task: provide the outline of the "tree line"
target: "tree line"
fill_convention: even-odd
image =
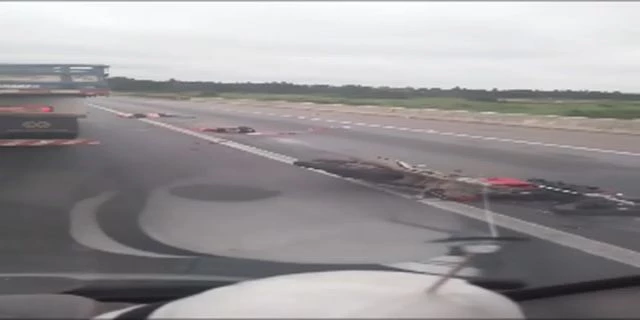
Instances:
[[[284,82],[254,83],[249,82],[239,83],[230,83],[202,81],[180,81],[173,79],[166,81],[140,80],[125,77],[114,77],[108,79],[109,86],[113,91],[146,92],[190,93],[198,92],[203,96],[214,96],[223,93],[278,94],[318,95],[362,99],[405,99],[431,97],[446,98],[461,98],[469,100],[486,101],[498,101],[502,99],[520,99],[585,100],[640,100],[640,94],[622,93],[618,91],[609,92],[605,91],[573,90],[531,90],[527,89],[507,90],[491,89],[493,90],[471,89],[456,87],[448,89],[442,88],[412,88],[376,87],[356,85],[344,85],[340,86],[324,85],[307,85]]]

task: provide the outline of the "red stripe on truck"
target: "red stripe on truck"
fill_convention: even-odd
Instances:
[[[36,94],[40,95],[47,94],[67,94],[87,96],[107,96],[110,94],[110,90],[98,89],[4,89],[0,88],[0,94],[4,93],[15,94]]]
[[[7,106],[0,106],[0,113],[49,113],[53,112],[53,107],[46,105],[41,105],[29,105]]]
[[[50,140],[28,139],[0,139],[0,147],[27,147],[50,146],[57,146],[80,145],[97,145],[101,143],[97,140],[83,139],[54,139]]]

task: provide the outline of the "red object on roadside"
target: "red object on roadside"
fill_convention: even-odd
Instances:
[[[487,178],[483,179],[483,181],[490,184],[494,186],[515,187],[533,187],[533,184],[530,183],[526,181],[514,178],[504,177],[489,177],[491,178]]]

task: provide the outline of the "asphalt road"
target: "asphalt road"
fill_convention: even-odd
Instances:
[[[293,115],[280,110],[263,108],[243,109],[223,105],[122,98],[91,99],[90,116],[82,121],[82,137],[98,140],[101,144],[60,147],[2,148],[0,160],[0,259],[0,273],[49,272],[95,273],[204,274],[255,277],[299,271],[358,268],[414,268],[440,273],[457,254],[452,246],[428,242],[447,237],[489,235],[489,228],[480,209],[443,202],[422,202],[289,165],[292,159],[357,156],[392,156],[416,163],[426,163],[439,170],[461,169],[465,172],[484,175],[534,176],[594,184],[633,194],[639,177],[637,155],[609,153],[601,146],[586,146],[600,151],[566,148],[571,141],[557,142],[558,147],[441,134],[444,129],[438,128],[435,133],[390,129],[383,126],[404,127],[410,124],[384,124],[380,127],[359,125],[372,119],[329,120],[325,115]],[[499,234],[526,237],[529,241],[504,244],[499,252],[476,258],[464,273],[484,277],[516,278],[535,285],[592,279],[636,273],[639,265],[638,222],[635,217],[556,217],[531,208],[492,204]],[[214,133],[193,133],[192,128],[249,125],[261,132],[278,133],[324,127],[324,131],[288,135],[230,136],[222,143]],[[114,112],[178,112],[193,117],[140,120],[118,117]],[[594,142],[628,138],[603,137]],[[482,128],[462,127],[457,132]]]

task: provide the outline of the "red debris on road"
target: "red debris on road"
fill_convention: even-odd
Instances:
[[[327,130],[327,128],[311,128],[306,130],[292,131],[283,131],[279,132],[275,131],[269,132],[259,132],[254,129],[250,127],[242,126],[237,127],[217,127],[211,128],[205,127],[197,128],[198,131],[205,132],[223,133],[230,134],[242,134],[256,136],[272,136],[293,135],[307,133],[319,132]]]
[[[82,145],[97,145],[101,143],[97,140],[81,139],[53,139],[49,140],[29,139],[0,139],[0,147],[28,147],[51,146],[59,146]]]
[[[492,186],[509,187],[514,187],[529,188],[534,187],[533,183],[515,178],[505,177],[491,177],[489,178],[480,179],[484,182]]]

